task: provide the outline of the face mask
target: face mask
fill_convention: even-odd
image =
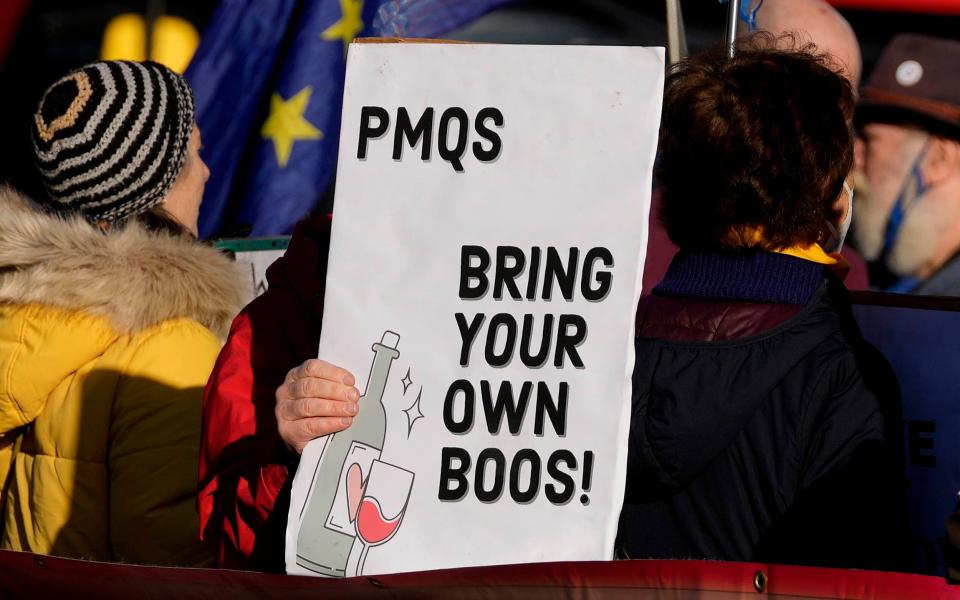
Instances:
[[[888,218],[881,257],[885,257],[892,252],[897,240],[907,210],[927,192],[929,188],[923,177],[922,167],[929,145],[929,138],[924,144],[911,166],[906,179],[895,201]]]
[[[827,226],[830,232],[830,237],[823,246],[824,250],[828,253],[839,253],[842,249],[844,241],[849,229],[852,220],[854,195],[852,189],[845,180],[842,187],[848,196],[848,206],[843,219],[839,226],[839,230],[832,222],[827,221]]]

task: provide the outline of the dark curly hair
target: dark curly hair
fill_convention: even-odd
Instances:
[[[730,60],[723,47],[699,53],[675,65],[666,77],[657,177],[663,189],[660,218],[673,242],[683,250],[700,251],[760,246],[769,251],[824,241],[827,220],[838,216],[832,206],[854,161],[851,121],[856,99],[848,81],[835,71],[836,66],[811,44],[798,48],[792,35],[777,37],[762,33],[739,40],[735,57]],[[760,243],[744,234],[761,227],[764,238]]]

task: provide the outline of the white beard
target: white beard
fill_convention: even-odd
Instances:
[[[854,173],[855,185],[856,209],[853,214],[853,236],[858,250],[866,261],[873,261],[878,259],[883,249],[887,223],[891,207],[879,206],[867,178],[862,171],[858,170]]]
[[[886,260],[888,268],[895,274],[901,277],[913,275],[932,262],[938,249],[938,242],[943,239],[944,231],[951,227],[956,218],[956,210],[946,202],[939,202],[934,199],[920,196],[906,213],[894,244]]]

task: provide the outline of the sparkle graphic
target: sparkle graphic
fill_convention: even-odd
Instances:
[[[408,368],[407,373],[401,381],[404,387],[404,395],[405,395],[409,387],[413,382],[410,376],[410,368]]]
[[[415,401],[410,407],[403,411],[407,418],[408,422],[408,439],[409,439],[414,423],[418,420],[424,417],[420,409],[420,405],[422,390],[421,386]]]

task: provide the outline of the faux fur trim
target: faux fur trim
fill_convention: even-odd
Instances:
[[[105,317],[119,333],[135,333],[171,319],[183,317],[194,319],[221,337],[225,337],[233,318],[243,306],[243,279],[237,266],[220,252],[187,239],[149,232],[135,223],[104,234],[79,217],[64,218],[43,212],[27,198],[10,188],[0,187],[0,302],[19,304],[40,304],[73,311],[82,311]]]

